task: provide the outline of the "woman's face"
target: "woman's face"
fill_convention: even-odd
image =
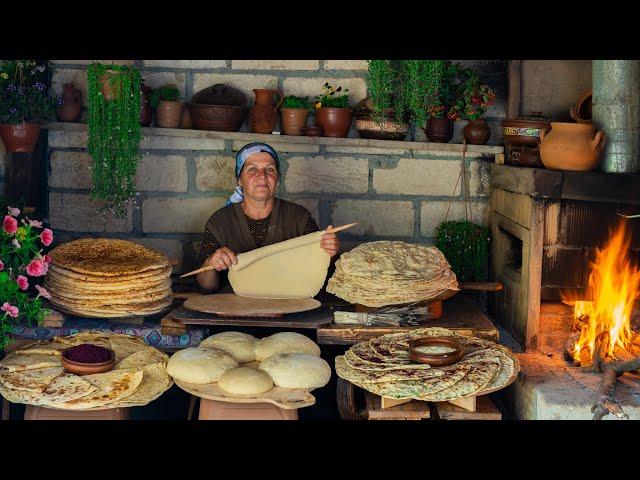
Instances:
[[[244,196],[257,200],[265,200],[274,197],[278,180],[278,173],[274,159],[267,152],[258,152],[249,156],[245,162],[238,183],[242,187]]]

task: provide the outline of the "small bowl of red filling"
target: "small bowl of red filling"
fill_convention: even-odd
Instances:
[[[85,343],[62,350],[62,365],[68,372],[79,375],[84,375],[102,373],[111,370],[115,364],[115,355],[113,350],[93,344]]]

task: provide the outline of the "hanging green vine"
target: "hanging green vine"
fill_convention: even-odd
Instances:
[[[436,245],[442,252],[451,265],[460,282],[483,282],[488,280],[488,266],[490,234],[488,228],[468,221],[448,221],[440,224],[437,228],[437,236]]]
[[[108,207],[116,217],[121,218],[125,216],[128,204],[135,196],[135,178],[139,157],[139,146],[141,138],[140,127],[140,111],[141,107],[140,92],[140,73],[135,67],[94,63],[87,68],[88,92],[88,150],[93,159],[92,175],[93,179],[92,198],[106,201]],[[108,85],[113,98],[107,99],[103,94],[103,79]]]

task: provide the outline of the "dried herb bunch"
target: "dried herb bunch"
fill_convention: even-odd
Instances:
[[[140,73],[135,67],[94,63],[87,68],[88,92],[88,150],[93,159],[92,175],[93,179],[92,198],[107,201],[107,206],[115,216],[121,218],[125,216],[128,203],[135,197],[135,177],[139,158],[140,128]],[[104,79],[113,93],[113,99],[107,100],[101,92]]]
[[[437,234],[436,247],[440,249],[451,266],[457,277],[459,282],[482,282],[488,280],[488,265],[490,236],[488,228],[468,221],[448,221],[440,224],[437,228]]]

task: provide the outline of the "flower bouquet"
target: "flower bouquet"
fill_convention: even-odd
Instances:
[[[37,278],[45,275],[51,262],[50,256],[43,254],[43,247],[49,247],[53,240],[53,232],[47,228],[43,228],[42,223],[38,221],[20,217],[21,212],[18,208],[8,207],[8,213],[4,215],[0,232],[0,349],[6,347],[11,341],[10,335],[15,325],[22,320],[26,321],[30,326],[34,323],[39,324],[50,311],[42,306],[40,297],[50,298],[50,294],[42,287],[35,283]],[[35,293],[35,297],[29,293]]]

